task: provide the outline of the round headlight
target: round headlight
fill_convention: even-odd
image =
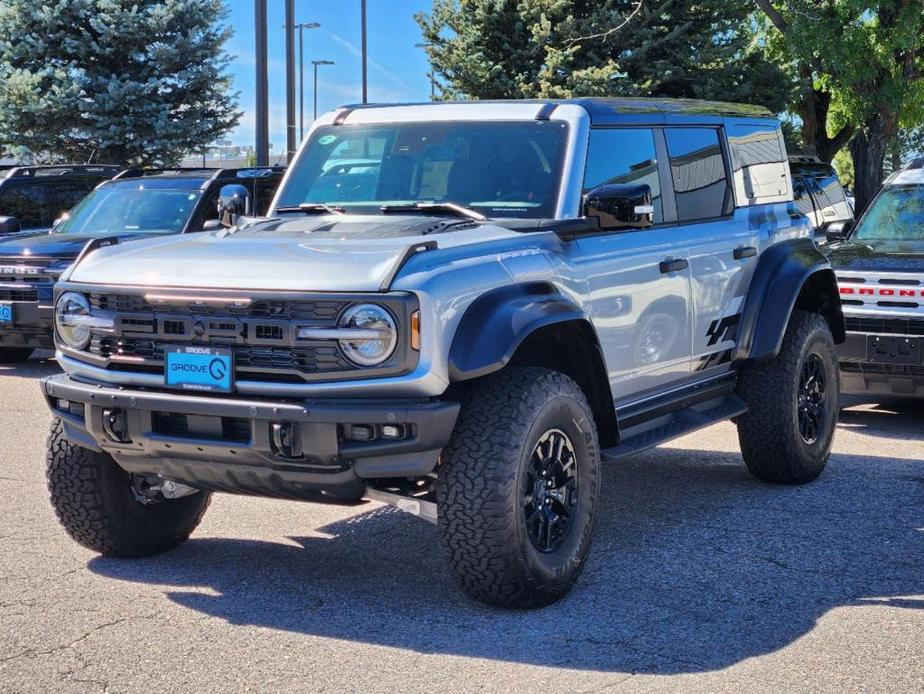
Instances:
[[[341,329],[355,331],[355,336],[345,337],[339,341],[339,345],[349,360],[360,366],[374,366],[382,363],[388,359],[394,351],[397,343],[397,329],[395,321],[387,310],[380,306],[372,304],[360,304],[351,307],[342,316],[338,324]]]
[[[76,350],[83,350],[90,343],[90,326],[84,322],[73,320],[78,317],[86,317],[90,315],[90,306],[86,296],[76,292],[66,292],[59,297],[55,310],[55,326],[59,337],[66,346]]]

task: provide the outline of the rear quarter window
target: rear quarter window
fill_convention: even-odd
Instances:
[[[779,129],[771,123],[728,123],[726,129],[732,160],[735,196],[739,206],[789,201],[790,197],[789,170]]]

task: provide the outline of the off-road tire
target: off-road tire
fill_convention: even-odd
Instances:
[[[151,556],[171,549],[186,540],[199,523],[209,504],[210,494],[204,491],[174,500],[165,500],[145,505],[137,500],[131,486],[130,477],[109,455],[74,445],[65,438],[61,421],[56,419],[52,424],[47,443],[46,476],[52,506],[60,523],[74,540],[87,548],[108,556],[127,558]]]
[[[747,468],[758,479],[769,483],[802,484],[816,479],[824,469],[831,449],[839,411],[839,374],[835,346],[829,326],[821,315],[796,309],[791,318],[784,337],[779,355],[771,361],[749,365],[740,374],[738,392],[748,406],[748,412],[737,419],[740,447]],[[803,368],[813,354],[824,368],[825,384],[825,404],[817,436],[811,444],[803,438],[799,428],[799,388]]]
[[[554,602],[566,594],[581,572],[591,543],[600,488],[600,456],[593,414],[581,389],[572,379],[558,372],[534,367],[510,367],[483,379],[468,392],[452,437],[441,457],[437,486],[438,524],[444,554],[461,589],[472,598],[496,606],[511,608],[537,608]],[[551,430],[561,430],[570,440],[577,471],[574,513],[555,551],[540,552],[534,545],[527,531],[523,492],[534,451],[540,439]]]
[[[34,348],[0,347],[0,364],[11,364],[25,362],[34,353]]]

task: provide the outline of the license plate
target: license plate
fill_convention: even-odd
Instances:
[[[9,324],[13,322],[13,317],[14,317],[12,304],[0,304],[0,324]]]
[[[231,392],[233,385],[233,353],[228,349],[193,346],[186,347],[168,348],[165,352],[165,381],[167,386],[178,389],[211,392]]]
[[[889,364],[906,365],[917,365],[922,363],[921,348],[922,340],[916,337],[884,336],[869,335],[867,341],[867,359],[871,361]]]

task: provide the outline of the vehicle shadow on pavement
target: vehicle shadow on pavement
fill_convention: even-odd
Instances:
[[[585,572],[569,596],[552,607],[530,612],[507,612],[484,607],[465,598],[455,588],[440,555],[436,527],[388,509],[376,509],[318,529],[315,535],[290,538],[290,543],[194,538],[173,553],[133,563],[97,558],[89,563],[94,572],[114,579],[168,586],[166,595],[177,604],[228,622],[411,650],[578,669],[672,674],[714,670],[783,648],[812,630],[818,619],[835,607],[881,604],[908,609],[924,609],[924,551],[924,461],[836,454],[824,475],[816,483],[798,488],[763,485],[749,477],[737,454],[661,448],[607,466],[599,530]]]
[[[61,370],[54,358],[54,352],[49,350],[41,350],[32,355],[27,361],[13,364],[0,364],[0,376],[22,378],[32,380],[60,373]]]

